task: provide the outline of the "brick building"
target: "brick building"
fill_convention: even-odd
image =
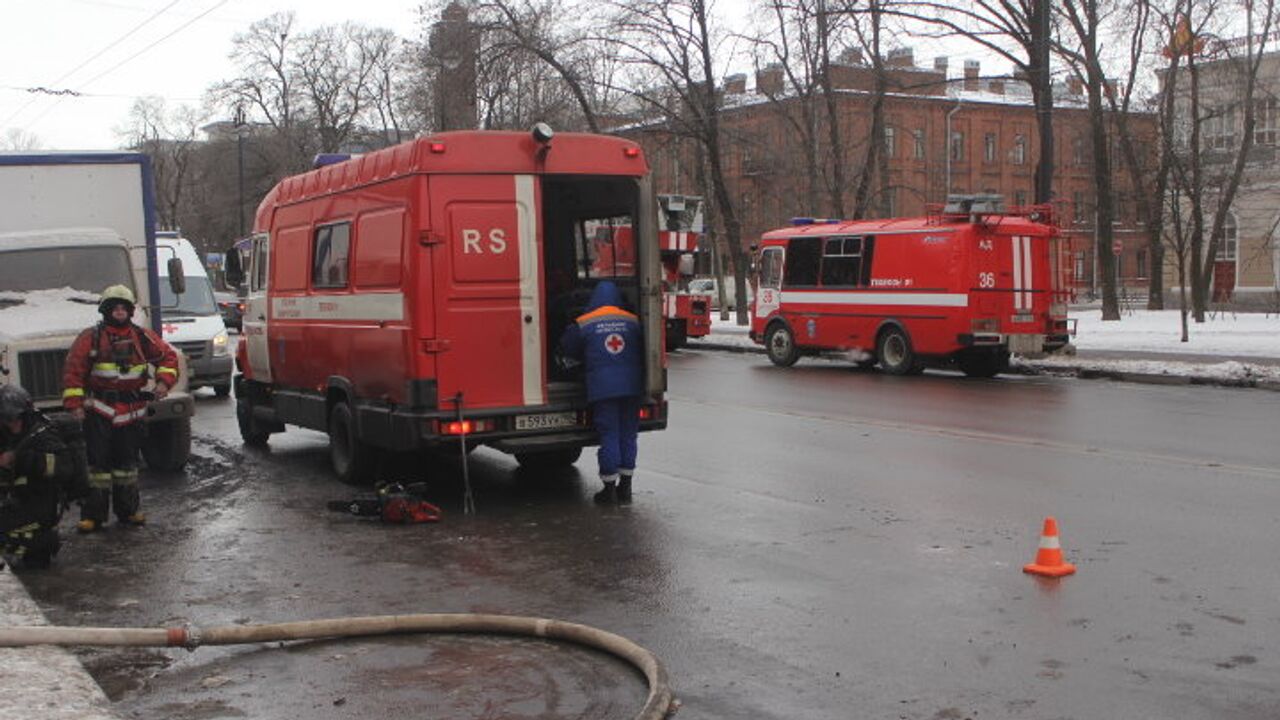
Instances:
[[[873,197],[871,215],[906,216],[924,214],[926,204],[942,203],[948,193],[1000,193],[1011,206],[1033,202],[1038,135],[1029,84],[1017,78],[984,78],[978,62],[966,61],[961,77],[950,74],[947,58],[936,58],[932,67],[917,67],[910,50],[899,50],[887,57],[889,94],[885,101],[888,190]],[[833,206],[823,177],[813,182],[806,168],[803,134],[798,131],[804,101],[785,89],[782,68],[774,66],[759,70],[749,91],[745,74],[726,78],[721,91],[727,170],[747,241],[800,215],[829,216]],[[1059,223],[1071,239],[1073,274],[1084,292],[1098,286],[1094,256],[1092,154],[1084,89],[1074,82],[1055,88],[1055,208]],[[872,69],[854,52],[833,68],[832,81],[838,92],[838,120],[847,145],[845,209],[852,207],[853,188],[869,136]],[[694,141],[670,134],[663,124],[638,124],[619,131],[645,144],[660,192],[700,193]],[[1130,184],[1117,154],[1113,154],[1117,189],[1115,236],[1122,243],[1118,274],[1133,294],[1145,293],[1149,263],[1145,237],[1129,190]],[[1138,117],[1139,132],[1155,137],[1155,117]],[[819,136],[814,156],[829,157],[827,145]],[[818,105],[816,117],[826,114]]]

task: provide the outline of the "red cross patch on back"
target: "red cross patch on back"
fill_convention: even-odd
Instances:
[[[607,351],[615,355],[621,352],[625,347],[625,342],[622,336],[616,333],[612,333],[605,338],[605,346]]]

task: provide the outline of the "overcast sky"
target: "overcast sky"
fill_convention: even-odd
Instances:
[[[391,28],[403,37],[417,37],[417,0],[359,0],[353,3],[324,0],[13,0],[4,3],[0,35],[0,137],[11,127],[36,135],[45,149],[108,149],[120,146],[116,130],[124,124],[135,96],[164,96],[172,107],[184,102],[199,105],[204,90],[213,82],[230,77],[233,68],[227,58],[233,34],[275,11],[295,10],[300,29],[352,20],[369,25]],[[55,97],[31,94],[27,88],[82,91],[82,97]],[[153,16],[149,22],[95,59],[90,59]]]

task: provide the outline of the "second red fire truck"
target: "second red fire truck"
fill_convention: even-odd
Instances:
[[[835,350],[855,353],[860,365],[878,365],[890,374],[912,374],[929,365],[955,365],[969,376],[990,377],[1006,369],[1011,353],[1048,353],[1067,345],[1070,335],[1066,303],[1069,298],[1057,233],[1044,206],[1006,212],[996,196],[953,196],[945,207],[924,218],[854,221],[799,220],[795,226],[765,233],[758,252],[758,288],[753,311],[751,338],[764,345],[771,361],[780,366],[793,365],[802,355]]]
[[[524,466],[553,466],[575,462],[584,446],[594,444],[581,373],[557,356],[559,336],[583,308],[596,282],[606,277],[617,284],[645,327],[646,397],[641,408],[641,430],[665,428],[665,359],[662,346],[662,277],[649,168],[638,145],[622,139],[580,134],[555,135],[543,125],[528,133],[464,132],[439,134],[329,165],[283,180],[261,201],[245,268],[238,252],[228,251],[227,278],[248,280],[236,382],[237,414],[244,440],[260,444],[289,424],[328,432],[334,469],[343,480],[369,478],[382,451],[410,451],[451,443],[484,444],[514,454]],[[634,261],[625,270],[597,267],[591,247],[602,231],[624,226],[632,228]]]

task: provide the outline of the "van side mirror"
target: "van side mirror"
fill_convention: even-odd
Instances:
[[[231,247],[226,252],[224,256],[224,264],[223,271],[224,283],[230,288],[238,288],[243,284],[245,279],[244,272],[241,261],[240,251],[236,247]]]
[[[181,259],[174,257],[168,260],[167,264],[167,268],[169,284],[173,294],[178,295],[185,293],[185,276],[183,270],[183,265]]]

